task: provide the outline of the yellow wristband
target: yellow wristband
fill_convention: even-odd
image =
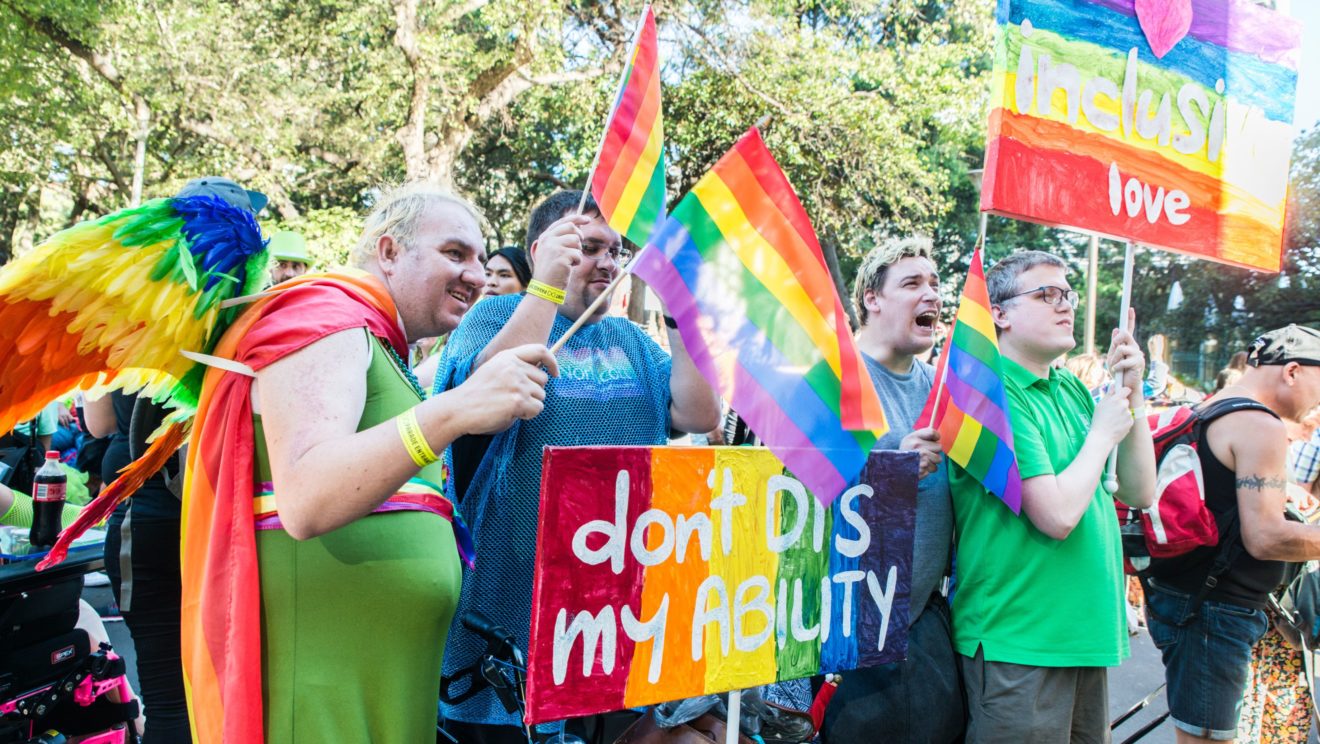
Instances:
[[[425,438],[417,419],[415,408],[410,408],[395,418],[397,427],[406,450],[413,461],[419,468],[428,466],[440,459],[431,448]]]
[[[558,305],[562,305],[564,303],[566,296],[565,290],[554,287],[538,280],[532,279],[526,287],[526,292],[531,295],[544,299]]]

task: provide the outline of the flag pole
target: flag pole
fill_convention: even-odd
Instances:
[[[1119,330],[1126,328],[1130,307],[1134,258],[1134,245],[1132,241],[1126,241],[1125,248],[1121,305],[1118,326]],[[1103,486],[1106,492],[1112,495],[1117,492],[1119,485],[1116,473],[1118,451],[1116,447],[1109,454]]]
[[[631,275],[632,262],[628,263],[610,283],[585,310],[570,327],[549,349],[552,356],[558,353],[564,345],[586,322],[615,289],[624,278]]]
[[[635,55],[644,21],[650,9],[650,3],[646,3],[642,10],[633,33],[625,59],[625,63],[616,88],[616,93],[611,104],[611,109],[599,140],[577,210],[578,215],[584,213],[586,201],[591,192],[591,185],[594,178],[594,174],[600,162],[600,155],[614,119],[617,113],[617,104],[621,94],[627,82],[627,76],[631,66],[631,61]]]

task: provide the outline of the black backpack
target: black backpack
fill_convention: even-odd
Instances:
[[[36,471],[41,467],[44,461],[44,455],[35,437],[15,431],[0,437],[0,483],[25,494],[31,490]]]

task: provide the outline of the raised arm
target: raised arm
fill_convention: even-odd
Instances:
[[[573,214],[564,217],[554,223],[533,243],[531,253],[534,262],[532,279],[559,289],[566,287],[571,270],[582,261],[580,226],[590,223],[594,217],[583,215]],[[529,293],[524,295],[506,324],[477,356],[473,364],[473,370],[480,367],[500,352],[527,344],[546,344],[560,306],[548,300]]]
[[[1036,528],[1055,539],[1064,540],[1077,525],[1086,511],[1100,483],[1111,450],[1128,435],[1134,420],[1129,409],[1129,389],[1117,387],[1096,405],[1088,434],[1076,457],[1060,473],[1027,478],[1023,482],[1023,510]]]
[[[402,444],[394,418],[360,432],[356,430],[365,405],[368,340],[362,328],[335,333],[259,371],[253,390],[254,405],[259,403],[281,519],[290,536],[305,540],[331,531],[370,513],[419,470]],[[499,432],[518,418],[529,419],[541,411],[547,374],[540,365],[556,375],[558,366],[543,346],[528,345],[498,355],[462,385],[416,405],[417,419],[430,447],[437,453],[462,434]]]
[[[721,410],[719,397],[698,370],[683,344],[680,333],[671,327],[668,332],[672,358],[672,364],[670,384],[671,398],[670,414],[673,428],[689,433],[706,433],[719,426]]]

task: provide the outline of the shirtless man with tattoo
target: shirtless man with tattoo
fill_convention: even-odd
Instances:
[[[1268,628],[1264,608],[1267,594],[1281,582],[1285,562],[1320,559],[1320,527],[1289,521],[1284,516],[1288,439],[1282,418],[1297,419],[1320,403],[1320,330],[1292,325],[1263,335],[1251,345],[1247,370],[1238,381],[1219,392],[1207,405],[1228,405],[1232,409],[1204,426],[1198,450],[1203,471],[1206,504],[1216,518],[1222,540],[1239,541],[1241,547],[1224,553],[1233,560],[1215,583],[1206,580],[1221,547],[1205,547],[1189,553],[1174,575],[1153,580],[1147,597],[1150,634],[1164,656],[1170,710],[1180,743],[1234,739],[1253,646]],[[1205,596],[1198,608],[1195,596]]]

